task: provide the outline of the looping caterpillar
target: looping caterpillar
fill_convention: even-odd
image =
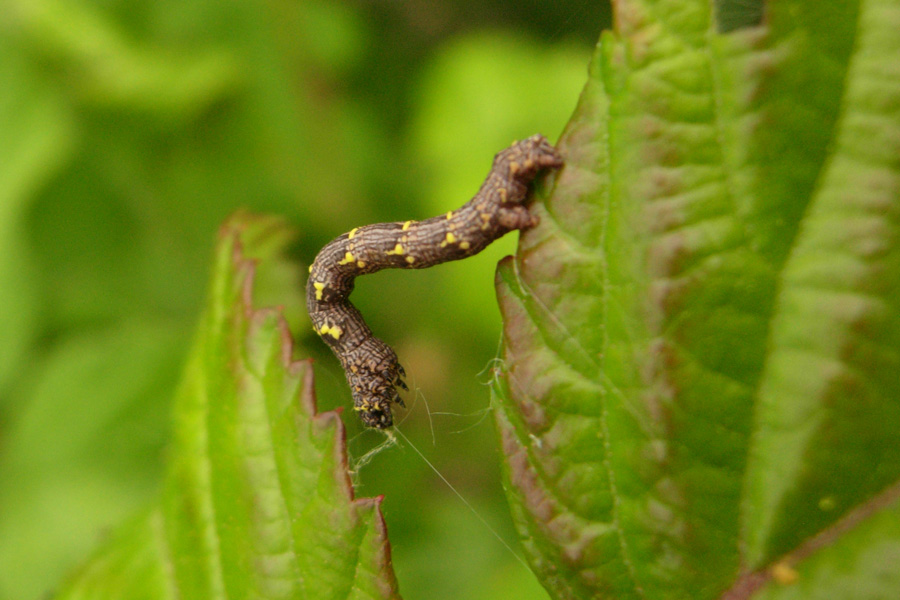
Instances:
[[[351,389],[355,409],[365,425],[382,429],[392,426],[391,403],[403,404],[397,388],[408,389],[403,380],[405,373],[394,351],[384,342],[374,336],[359,312],[348,300],[357,276],[389,268],[424,268],[476,254],[509,231],[533,227],[539,220],[527,210],[528,187],[540,169],[560,167],[563,163],[561,156],[543,136],[536,135],[512,145],[495,156],[491,170],[477,194],[459,209],[426,220],[374,224],[356,228],[328,243],[319,253],[311,266],[307,289],[307,306],[315,330],[329,345],[341,363]]]

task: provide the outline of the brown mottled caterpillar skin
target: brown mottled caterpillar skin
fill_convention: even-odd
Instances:
[[[474,255],[508,232],[537,225],[537,218],[530,214],[524,204],[528,196],[528,186],[540,169],[561,167],[562,158],[543,136],[535,135],[502,151],[495,156],[491,170],[476,196],[459,209],[427,220],[375,224],[356,228],[332,241],[321,250],[311,266],[307,289],[307,305],[315,330],[330,346],[342,364],[353,395],[355,409],[365,425],[382,429],[392,426],[391,403],[402,403],[397,388],[408,389],[402,379],[405,373],[392,349],[384,342],[374,336],[359,312],[348,300],[357,276],[389,268],[420,269]]]

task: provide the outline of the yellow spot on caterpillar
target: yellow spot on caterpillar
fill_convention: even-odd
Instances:
[[[452,219],[453,215],[453,211],[448,211],[446,215],[446,219],[448,220]]]
[[[405,243],[406,242],[408,241],[408,236],[405,235],[400,238],[400,241]]]
[[[459,247],[464,250],[468,250],[470,247],[470,243],[467,241],[462,241],[461,243],[460,241]]]
[[[409,264],[413,264],[415,262],[415,258],[412,256],[407,256],[406,258],[406,262]]]
[[[349,232],[348,237],[348,239],[353,239],[353,238],[358,230],[360,228],[354,228]]]
[[[407,221],[403,224],[402,229],[404,231],[408,230],[413,221]]]
[[[514,161],[509,163],[509,172],[512,176],[519,172],[520,168],[520,165],[516,162]]]
[[[388,255],[403,255],[405,251],[402,245],[402,244],[397,243],[399,244],[396,244],[394,249],[385,253]]]
[[[313,265],[311,264],[308,269],[309,273],[312,273],[313,267]]]
[[[323,291],[326,286],[324,283],[318,282],[314,282],[313,284],[316,291],[316,300],[322,300],[323,296]]]
[[[326,335],[330,335],[336,340],[340,339],[343,333],[342,329],[339,326],[335,325],[330,326],[326,323],[321,326],[319,330],[319,334],[323,336]]]
[[[491,220],[492,216],[491,214],[487,213],[480,213],[480,216],[483,221],[487,222]]]
[[[357,267],[361,269],[365,267],[366,265],[367,264],[363,261],[358,261],[357,263]]]
[[[351,252],[346,252],[343,260],[339,261],[338,265],[343,265],[355,262],[355,258],[352,254]]]
[[[450,244],[454,243],[456,240],[456,238],[452,232],[448,232],[446,235],[445,240],[441,242],[440,246],[443,248]]]
[[[502,203],[508,202],[507,201],[508,193],[506,188],[500,188],[496,191],[500,197]]]
[[[352,371],[350,372],[357,373],[358,371],[358,367],[355,365],[351,365],[350,370]]]

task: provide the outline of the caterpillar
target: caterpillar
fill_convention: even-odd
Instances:
[[[357,309],[349,301],[356,277],[388,268],[420,269],[474,255],[508,232],[535,226],[538,220],[525,206],[529,186],[539,170],[563,166],[562,158],[543,136],[535,135],[525,140],[516,142],[495,156],[491,170],[476,195],[460,208],[426,220],[374,224],[355,228],[330,242],[319,252],[309,269],[310,274],[307,285],[307,306],[315,330],[329,345],[341,363],[351,390],[355,409],[366,426],[383,429],[393,425],[391,405],[395,403],[404,406],[397,389],[409,390],[403,380],[405,372],[391,346],[374,336]]]

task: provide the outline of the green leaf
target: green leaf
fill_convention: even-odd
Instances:
[[[616,29],[601,38],[578,109],[559,143],[567,162],[536,206],[542,225],[522,236],[518,256],[498,269],[498,292],[505,321],[504,370],[496,390],[502,401],[497,419],[507,460],[508,496],[530,563],[555,598],[897,597],[900,593],[896,568],[900,539],[900,137],[900,4],[894,0],[830,3],[799,0],[769,3],[763,26],[719,26],[708,2],[630,0],[616,4]]]
[[[63,588],[60,598],[399,598],[379,499],[354,499],[348,472],[343,426],[336,412],[316,414],[311,365],[291,360],[292,339],[279,309],[253,307],[251,298],[257,265],[269,273],[293,235],[279,219],[241,215],[233,217],[221,230],[207,305],[176,399],[174,439],[160,501],[113,536]]]

